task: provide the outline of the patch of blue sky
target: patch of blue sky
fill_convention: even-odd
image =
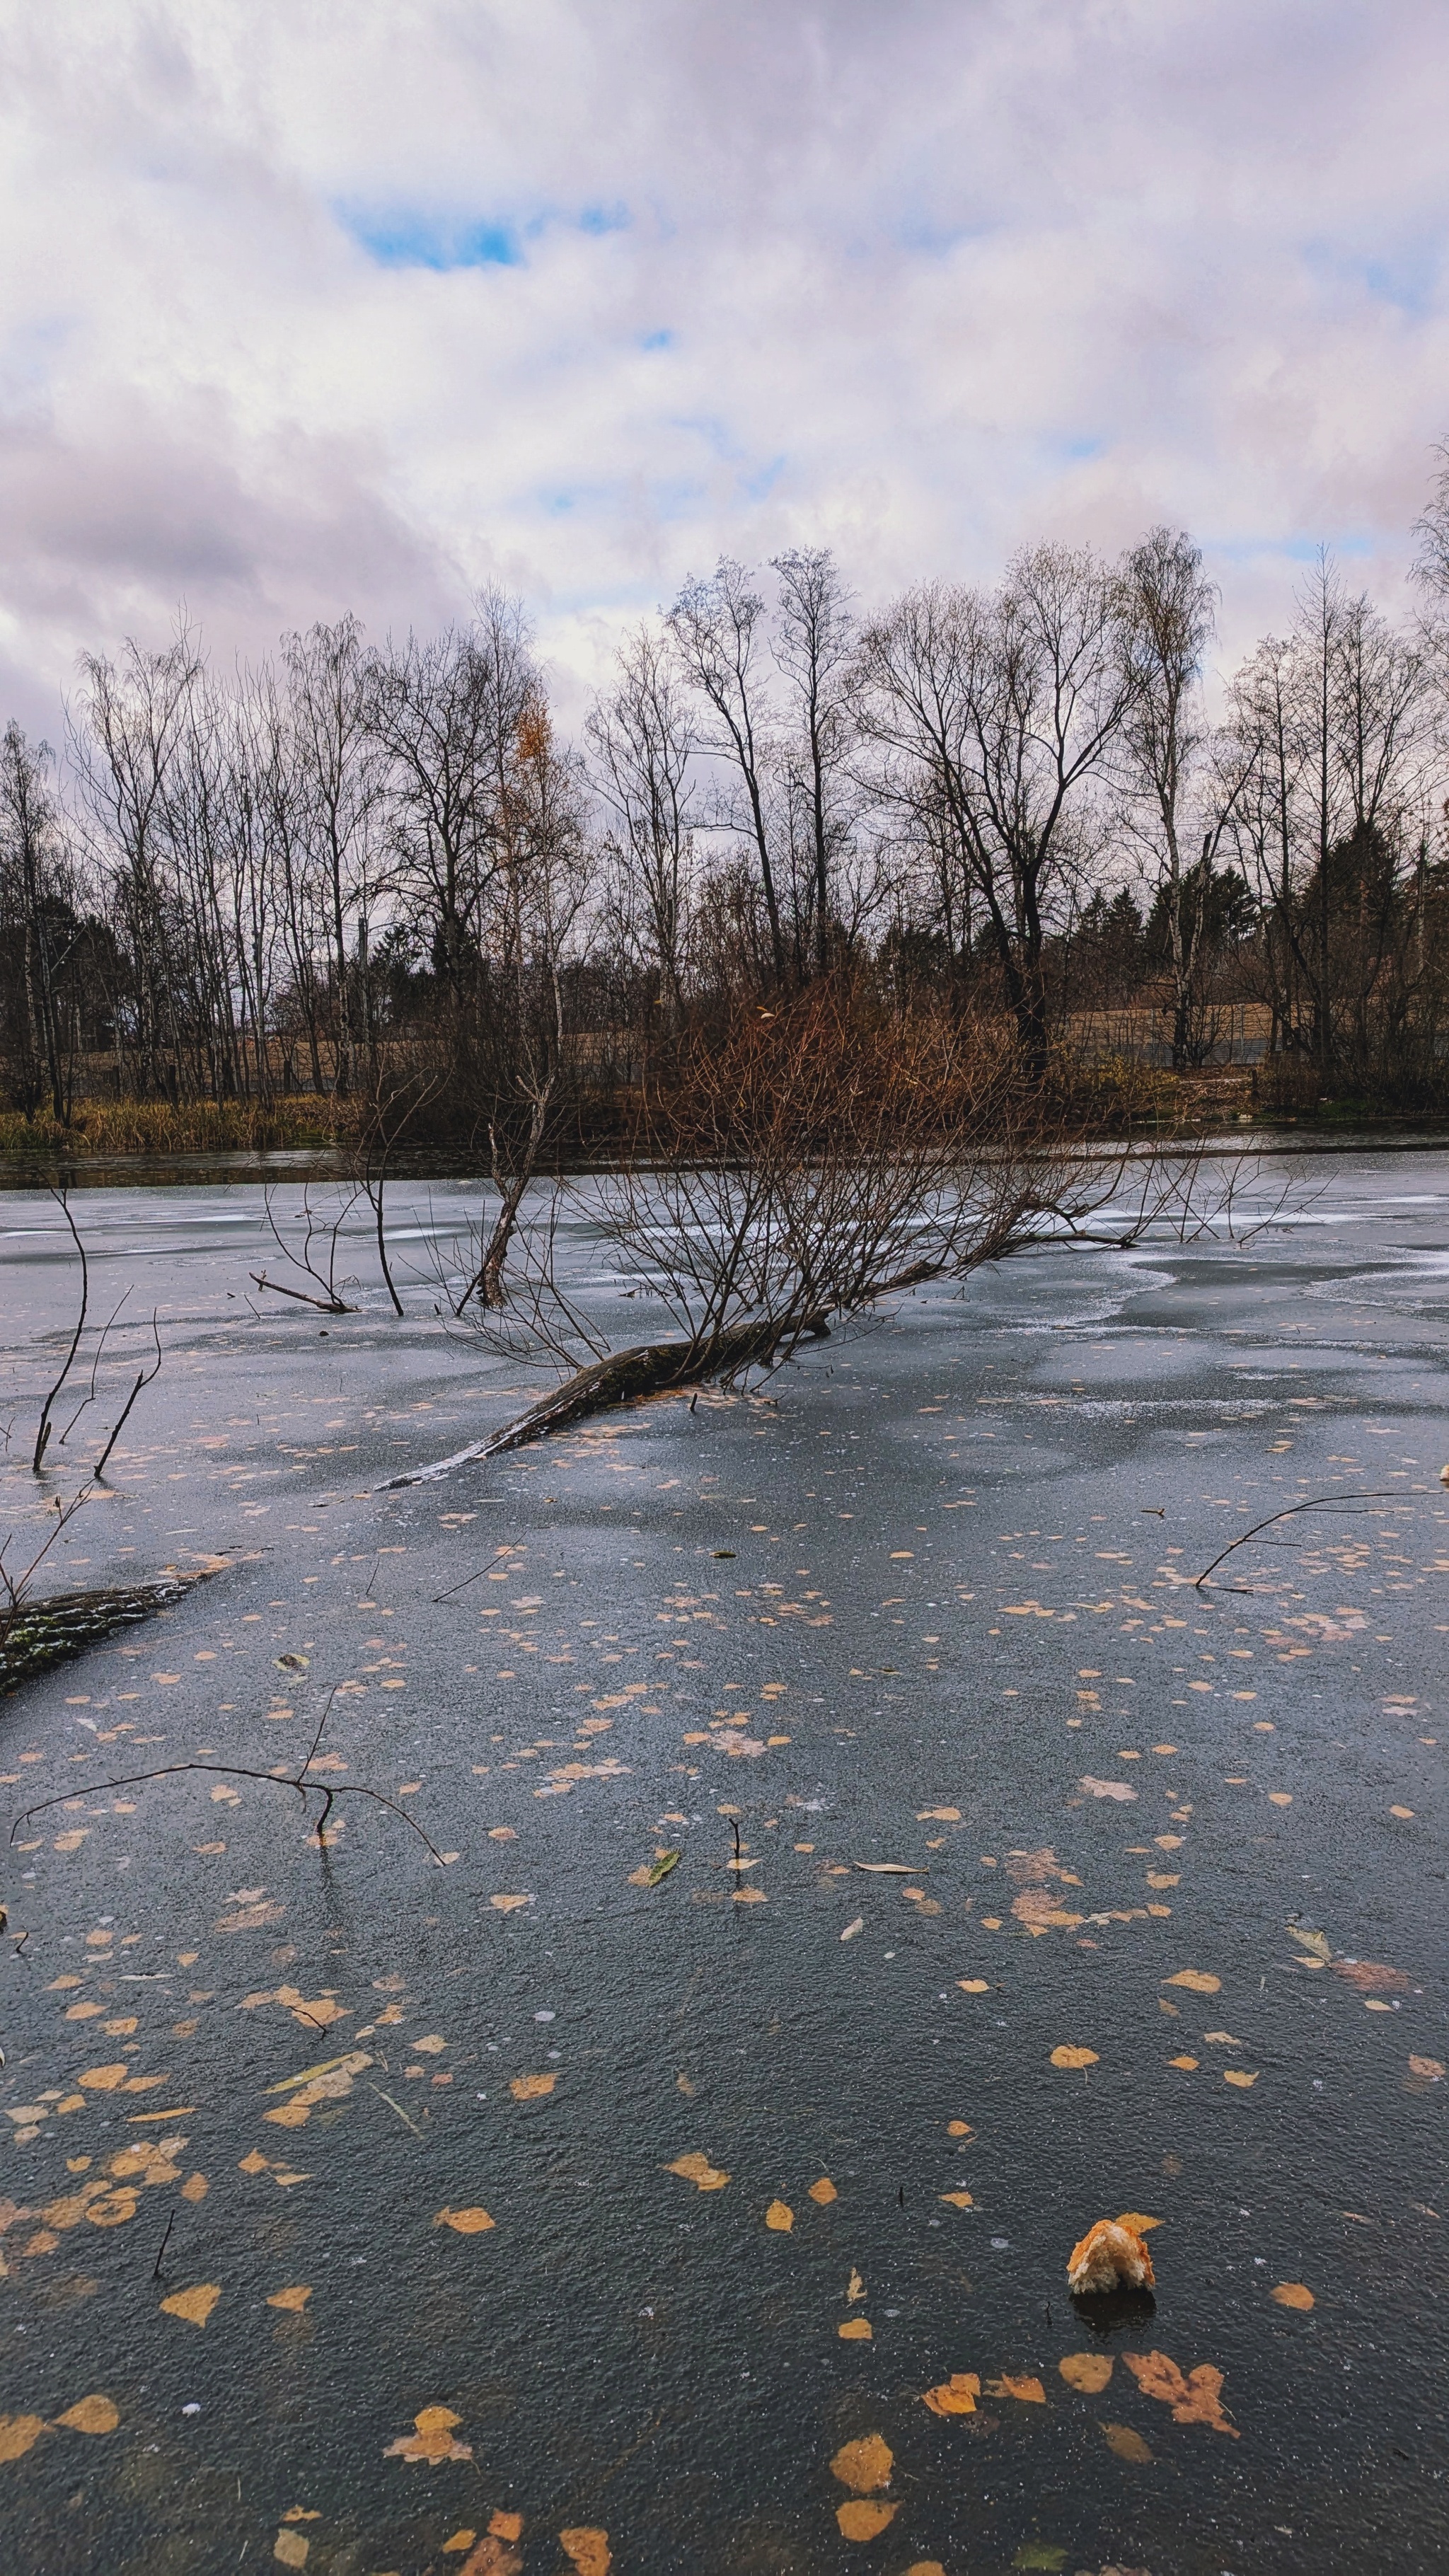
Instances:
[[[584,208],[574,219],[579,229],[587,233],[598,235],[629,229],[632,220],[628,209],[622,202],[610,207],[594,206]]]
[[[1440,238],[1428,235],[1374,252],[1316,239],[1305,244],[1303,255],[1309,268],[1322,282],[1363,286],[1374,299],[1420,319],[1441,305],[1444,276],[1443,246]]]
[[[660,328],[641,335],[638,346],[647,351],[657,351],[672,348],[677,344],[677,334],[672,328]]]
[[[784,453],[740,474],[739,487],[743,496],[755,502],[767,498],[786,467],[788,460]]]
[[[378,264],[390,267],[419,267],[438,272],[468,267],[520,265],[523,255],[517,231],[504,224],[482,220],[468,220],[416,208],[366,209],[340,205],[335,211],[344,229]]]
[[[707,497],[708,486],[698,478],[651,478],[642,494],[631,482],[540,487],[532,495],[536,507],[550,518],[568,518],[587,511],[602,520],[621,512],[636,513],[642,500],[648,515],[661,524],[696,513]]]
[[[1236,537],[1208,534],[1206,540],[1214,557],[1236,565],[1255,565],[1267,562],[1285,561],[1311,568],[1316,565],[1321,547],[1336,561],[1370,557],[1382,550],[1382,537],[1355,528],[1316,534],[1270,533]]]
[[[1106,451],[1107,441],[1102,435],[1082,433],[1061,437],[1048,443],[1058,458],[1066,462],[1081,462],[1100,456]]]

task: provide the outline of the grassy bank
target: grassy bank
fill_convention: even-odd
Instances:
[[[17,1111],[0,1111],[0,1155],[50,1159],[91,1155],[277,1150],[347,1141],[358,1132],[359,1104],[322,1096],[301,1095],[273,1101],[201,1102],[179,1105],[151,1100],[77,1103],[68,1126],[45,1114],[27,1118]]]

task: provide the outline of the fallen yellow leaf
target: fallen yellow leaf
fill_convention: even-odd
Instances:
[[[793,2227],[793,2210],[780,2199],[774,2199],[769,2205],[765,2214],[765,2226],[773,2232],[790,2232]]]
[[[128,2071],[123,2061],[118,2064],[108,2064],[83,2071],[76,2080],[81,2087],[90,2091],[114,2091],[121,2085]]]
[[[1191,1969],[1185,1969],[1165,1978],[1162,1982],[1170,1986],[1181,1987],[1196,1993],[1207,1995],[1219,1993],[1221,1989],[1221,1981],[1215,1976]]]
[[[1115,2224],[1129,2229],[1140,2236],[1162,2224],[1161,2220],[1137,2211],[1129,2211],[1120,2215]]]
[[[310,2547],[308,2539],[294,2529],[283,2528],[278,2531],[273,2550],[274,2561],[292,2569],[303,2569],[307,2563]]]
[[[269,2295],[266,2302],[271,2307],[289,2313],[299,2313],[304,2309],[312,2294],[311,2286],[293,2285]]]
[[[113,2227],[127,2222],[136,2216],[138,2203],[135,2189],[119,2188],[91,2201],[85,2212],[86,2220],[99,2227]]]
[[[23,2457],[46,2429],[45,2419],[32,2415],[0,2415],[0,2464]]]
[[[551,2094],[555,2088],[558,2078],[555,2072],[516,2077],[510,2081],[510,2091],[514,2099],[521,2101],[543,2098]]]
[[[559,2535],[560,2545],[579,2576],[608,2576],[613,2563],[606,2531],[585,2527],[562,2530]]]
[[[119,2412],[113,2401],[102,2394],[94,2394],[81,2399],[55,2419],[57,2424],[87,2435],[103,2435],[115,2430],[119,2422]]]
[[[473,2206],[457,2209],[445,2207],[436,2214],[434,2225],[444,2225],[461,2235],[472,2235],[492,2230],[496,2223],[482,2207]]]
[[[974,2413],[981,2386],[979,2375],[972,2373],[955,2373],[946,2381],[924,2392],[922,2402],[937,2416],[948,2417]]]
[[[1113,2358],[1108,2355],[1085,2351],[1067,2355],[1058,2363],[1059,2373],[1065,2382],[1080,2393],[1096,2394],[1106,2387],[1113,2373]]]
[[[838,2198],[836,2187],[828,2177],[822,2177],[809,2187],[808,2194],[812,2201],[822,2206],[832,2203]]]
[[[961,2191],[951,2191],[938,2195],[942,2201],[963,2210],[974,2206],[973,2196],[969,2192]]]
[[[221,2296],[220,2285],[202,2284],[169,2296],[160,2303],[161,2312],[169,2314],[203,2328]]]
[[[855,2493],[867,2494],[888,2483],[892,2472],[894,2454],[880,2434],[872,2433],[847,2442],[839,2449],[830,2462],[832,2474]]]
[[[489,1901],[491,1908],[506,1913],[526,1905],[533,1900],[528,1894],[494,1894]]]
[[[666,2165],[663,2169],[695,2183],[702,2192],[723,2189],[731,2179],[728,2172],[714,2168],[703,2154],[692,2150]]]
[[[1022,2402],[1045,2403],[1045,2392],[1042,2382],[1034,2376],[1003,2374],[1000,2378],[986,2382],[985,2394],[998,2398],[1011,2398]]]
[[[472,2460],[471,2448],[452,2439],[461,2418],[445,2406],[429,2406],[420,2410],[414,2419],[414,2431],[386,2447],[383,2457],[397,2457],[410,2463],[435,2465],[445,2460]]]
[[[1257,2082],[1257,2072],[1249,2072],[1239,2069],[1226,2069],[1224,2073],[1224,2082],[1240,2089],[1248,2089]]]
[[[947,2123],[947,2134],[953,2137],[970,2137],[973,2132],[970,2124],[960,2119],[953,2119]]]
[[[960,1990],[973,1994],[984,1993],[989,1990],[989,1982],[984,1979],[964,1979],[956,1981]]]
[[[1123,2359],[1145,2395],[1170,2405],[1176,2422],[1200,2422],[1235,2439],[1240,2437],[1221,2410],[1220,2397],[1224,2373],[1211,2364],[1199,2364],[1185,2376],[1177,2364],[1160,2351],[1145,2354],[1125,2353]]]
[[[1184,2054],[1179,2055],[1168,2061],[1171,2066],[1186,2071],[1197,2071],[1200,2062],[1195,2058]]]
[[[1099,2061],[1098,2053],[1090,2049],[1065,2045],[1060,2045],[1052,2051],[1050,2062],[1057,2068],[1074,2070],[1083,2069]]]
[[[944,1806],[930,1808],[918,1812],[916,1821],[944,1821],[954,1823],[961,1822],[961,1811],[953,1807]]]
[[[1305,2311],[1312,2310],[1316,2303],[1314,2295],[1303,2283],[1285,2282],[1274,2286],[1269,2295],[1279,2305],[1292,2310]]]
[[[872,2327],[866,2318],[851,2318],[841,2323],[838,2328],[838,2338],[845,2340],[872,2340]]]
[[[443,2554],[466,2552],[472,2548],[478,2536],[476,2530],[471,2528],[463,2528],[451,2535],[442,2545]]]
[[[898,2510],[897,2505],[875,2500],[860,2499],[843,2503],[837,2508],[836,2519],[842,2536],[853,2541],[868,2541],[875,2538],[889,2525]]]
[[[1120,2460],[1136,2465],[1150,2464],[1153,2456],[1144,2438],[1133,2428],[1121,2424],[1104,2423],[1102,2429],[1109,2447]]]

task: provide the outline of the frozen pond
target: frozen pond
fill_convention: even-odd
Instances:
[[[27,1469],[39,1397],[70,1339],[78,1267],[57,1207],[40,1191],[2,1195],[4,1527],[41,1532],[36,1496],[74,1493],[158,1334],[164,1365],[49,1562],[58,1587],[228,1561],[167,1616],[56,1670],[3,1705],[3,1779],[18,1829],[6,1879],[1,2488],[11,2564],[151,2576],[291,2565],[317,2576],[603,2576],[1127,2570],[1174,2576],[1440,2568],[1446,2553],[1436,2277],[1443,2213],[1443,1803],[1449,1154],[1378,1150],[1265,1161],[1250,1240],[1036,1254],[803,1351],[760,1395],[661,1401],[421,1488],[384,1484],[506,1421],[546,1379],[485,1355],[433,1308],[476,1201],[457,1177],[390,1191],[387,1232],[410,1314],[393,1317],[360,1201],[341,1241],[359,1312],[330,1317],[257,1291],[248,1274],[279,1266],[255,1180],[76,1192],[97,1326],[127,1290],[86,1413],[91,1334],[39,1488]],[[1157,2305],[1106,2330],[1073,2313],[1063,2267],[1091,2220],[1150,2215]],[[339,1799],[321,1852],[292,1790],[218,1769],[108,1786],[167,1762],[295,1771],[333,1692],[315,1781],[385,1793],[447,1860],[376,1802]],[[591,1312],[622,1341],[661,1329],[580,1217],[565,1256]],[[1230,1540],[1296,1501],[1345,1498],[1275,1525],[1194,1583]],[[276,1209],[295,1240],[302,1183],[286,1180]]]

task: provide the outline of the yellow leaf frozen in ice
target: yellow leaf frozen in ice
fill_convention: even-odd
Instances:
[[[160,2304],[161,2311],[204,2328],[221,2295],[220,2286],[215,2284],[201,2284],[166,2297]]]

